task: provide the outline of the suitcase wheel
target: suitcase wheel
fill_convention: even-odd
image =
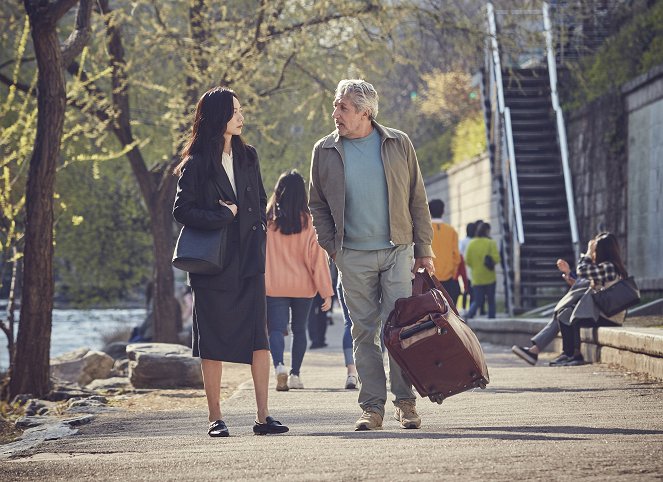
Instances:
[[[444,395],[440,393],[436,393],[436,394],[429,395],[429,398],[431,402],[436,402],[434,403],[442,404],[444,400]]]
[[[480,380],[476,382],[476,386],[482,389],[486,389],[487,384],[485,380]]]

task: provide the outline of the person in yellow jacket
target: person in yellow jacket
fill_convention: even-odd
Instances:
[[[433,261],[436,275],[451,298],[456,304],[460,293],[460,286],[457,277],[458,270],[461,260],[459,249],[458,234],[456,230],[450,225],[443,222],[442,218],[444,214],[445,204],[441,199],[434,199],[429,202],[429,208],[433,230],[433,238],[431,247],[435,256]]]
[[[467,248],[465,259],[466,264],[470,267],[473,293],[470,308],[466,315],[466,320],[474,317],[477,311],[483,304],[486,298],[488,302],[488,318],[495,318],[496,314],[496,306],[495,295],[496,281],[495,266],[501,262],[496,242],[490,238],[490,224],[486,223],[481,223],[477,228],[476,236],[470,242]]]

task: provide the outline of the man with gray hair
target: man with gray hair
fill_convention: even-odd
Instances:
[[[361,384],[358,400],[363,412],[355,426],[355,430],[370,430],[382,428],[387,396],[386,379],[380,342],[380,327],[394,307],[395,299],[412,296],[411,273],[421,268],[434,272],[431,247],[432,229],[425,190],[414,148],[406,133],[380,125],[375,121],[378,111],[378,95],[372,84],[360,79],[347,79],[339,82],[335,95],[332,116],[337,130],[318,141],[313,148],[310,178],[310,207],[319,243],[334,260],[339,270],[345,298],[353,323],[352,332],[355,362]],[[416,411],[416,398],[411,385],[391,356],[389,362],[390,387],[395,399],[395,417],[403,428],[420,428],[421,420]]]

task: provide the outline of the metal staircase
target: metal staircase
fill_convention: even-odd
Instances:
[[[559,299],[567,288],[556,267],[556,260],[561,257],[572,263],[578,253],[578,240],[563,118],[557,98],[555,56],[553,52],[547,5],[539,12],[528,11],[526,20],[531,36],[533,26],[540,25],[539,38],[541,42],[530,47],[530,55],[523,47],[527,42],[513,42],[521,50],[505,53],[500,51],[498,40],[500,36],[498,18],[491,4],[488,4],[489,30],[491,36],[487,50],[484,84],[484,102],[486,125],[491,143],[490,155],[499,199],[504,243],[503,249],[509,259],[506,277],[507,305],[511,314],[522,312]]]

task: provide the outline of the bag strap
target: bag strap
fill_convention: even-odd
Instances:
[[[455,303],[451,298],[439,280],[434,275],[430,275],[427,270],[415,272],[414,276],[412,295],[418,295],[423,294],[432,289],[436,289],[440,291],[455,314],[459,316]]]

